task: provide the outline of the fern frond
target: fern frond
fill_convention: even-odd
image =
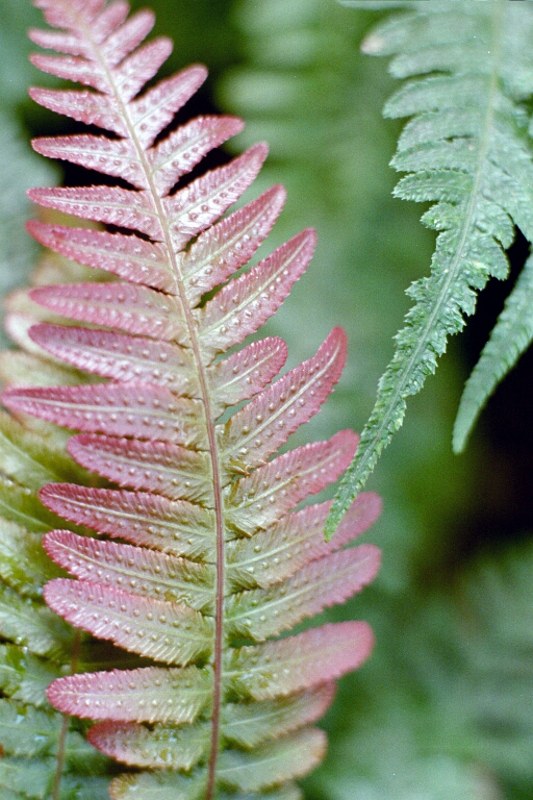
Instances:
[[[98,0],[35,0],[54,31],[32,33],[35,42],[63,54],[33,57],[40,69],[89,87],[81,90],[34,90],[31,95],[44,106],[110,132],[36,141],[37,151],[122,178],[125,185],[32,190],[31,197],[42,206],[113,227],[109,230],[34,222],[29,227],[36,238],[56,252],[98,271],[97,277],[37,286],[20,300],[26,318],[17,320],[21,345],[87,377],[81,381],[31,387],[11,385],[3,393],[4,404],[24,421],[31,417],[77,432],[68,442],[68,452],[93,481],[50,476],[38,496],[52,519],[43,546],[55,562],[73,577],[51,575],[43,593],[50,608],[78,628],[116,646],[104,662],[54,680],[47,698],[59,711],[96,722],[88,737],[102,752],[139,771],[114,778],[110,797],[292,800],[300,796],[293,782],[318,764],[325,750],[325,734],[311,726],[333,699],[332,681],[362,663],[372,648],[372,633],[364,622],[329,624],[282,639],[271,639],[312,615],[355,594],[376,575],[380,553],[371,545],[343,549],[378,515],[379,503],[371,494],[356,502],[338,545],[326,546],[321,539],[328,503],[298,509],[298,505],[336,480],[353,456],[358,438],[350,431],[276,455],[294,431],[316,414],[340,377],[346,354],[346,336],[336,327],[311,358],[275,380],[286,359],[286,344],[272,336],[231,352],[275,312],[308,265],[315,245],[314,231],[305,230],[244,271],[280,213],[285,191],[275,186],[233,213],[230,209],[256,177],[267,153],[261,143],[224,165],[180,183],[208,151],[241,129],[235,117],[201,118],[164,135],[175,114],[205,79],[205,69],[196,65],[143,91],[171,50],[166,38],[143,44],[154,18],[146,11],[127,19],[127,3]],[[65,531],[55,515],[75,523],[81,530]],[[41,306],[41,319],[31,311],[31,303]],[[249,546],[262,561],[256,568]]]
[[[84,475],[64,454],[55,436],[28,430],[3,414],[1,422],[0,450],[4,472],[2,478],[0,534],[0,633],[2,640],[0,651],[0,739],[3,755],[0,766],[0,786],[2,797],[42,799],[48,798],[81,800],[90,796],[104,800],[107,780],[101,776],[109,773],[107,760],[93,751],[85,740],[79,725],[67,725],[64,718],[49,706],[45,692],[50,682],[71,669],[73,654],[81,652],[78,636],[57,617],[51,616],[42,599],[44,582],[61,574],[45,556],[42,549],[42,536],[54,518],[35,497],[35,491],[46,475],[82,480]]]
[[[391,117],[414,116],[403,130],[393,164],[397,170],[410,173],[399,181],[395,194],[405,199],[436,203],[422,217],[424,224],[438,232],[431,276],[415,282],[407,292],[416,303],[406,316],[406,326],[396,335],[396,351],[379,384],[376,403],[362,434],[357,457],[342,482],[326,529],[331,536],[343,513],[365,483],[381,454],[403,422],[407,398],[420,390],[427,376],[433,373],[449,336],[463,329],[465,316],[474,312],[476,294],[491,277],[506,278],[508,267],[504,251],[513,240],[513,225],[518,225],[530,242],[533,238],[533,231],[527,209],[531,207],[533,171],[527,114],[523,104],[533,90],[533,67],[529,43],[533,28],[533,13],[529,4],[472,0],[459,4],[447,0],[416,4],[410,13],[386,19],[366,40],[363,47],[367,53],[394,56],[390,70],[398,79],[425,76],[409,82],[389,101],[384,112]],[[482,372],[468,393],[476,391],[475,403],[481,403],[489,390]],[[507,367],[514,362],[513,355],[506,355]],[[512,342],[506,341],[505,349],[514,351]]]

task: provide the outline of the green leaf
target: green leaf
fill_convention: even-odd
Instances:
[[[57,714],[24,707],[2,698],[0,702],[0,724],[2,740],[2,746],[6,754],[19,757],[21,756],[32,757],[51,754],[56,744],[60,733],[61,717]]]
[[[0,584],[0,635],[13,641],[17,644],[27,647],[29,651],[35,655],[48,656],[53,659],[63,659],[70,651],[71,647],[72,633],[68,626],[46,607],[29,599],[19,597],[17,593],[6,586]]]
[[[0,473],[0,516],[35,533],[45,533],[58,521],[55,517],[46,510],[32,491],[19,485]]]
[[[34,800],[46,800],[50,797],[49,789],[53,779],[55,765],[52,759],[44,760],[31,760],[24,758],[6,758],[0,760],[0,785],[3,793],[4,787],[9,791],[19,792],[22,797]]]
[[[255,792],[283,782],[306,773],[322,759],[325,747],[325,735],[319,729],[308,729],[291,736],[279,739],[275,742],[256,749],[251,753],[235,750],[225,750],[219,757],[218,773],[223,783],[241,790]]]
[[[12,522],[0,518],[0,577],[9,585],[23,595],[31,596],[35,599],[40,599],[45,581],[61,574],[46,555],[42,547],[40,533],[31,533]]]
[[[4,694],[25,703],[40,707],[46,704],[45,690],[52,680],[58,676],[58,669],[51,664],[32,655],[23,649],[13,644],[0,646],[0,688]]]
[[[45,438],[29,430],[7,414],[0,412],[0,459],[3,472],[21,485],[29,487],[36,491],[46,482],[66,480],[75,476],[80,476],[81,471],[65,453],[63,442],[54,437],[52,432]]]
[[[526,111],[519,103],[533,91],[533,60],[525,31],[533,35],[533,8],[530,4],[472,0],[459,4],[444,0],[418,5],[411,13],[386,19],[366,40],[367,53],[394,55],[390,71],[402,79],[426,73],[438,73],[409,84],[410,92],[400,91],[386,109],[395,116],[416,115],[401,136],[393,166],[410,174],[401,180],[395,193],[406,199],[439,201],[422,217],[425,224],[438,232],[431,275],[414,283],[407,292],[415,302],[405,319],[405,326],[396,336],[396,352],[379,382],[376,403],[364,430],[356,457],[340,485],[326,528],[327,539],[333,534],[341,518],[374,469],[380,455],[402,424],[408,398],[419,392],[445,350],[448,337],[464,328],[465,316],[474,312],[476,294],[491,277],[505,278],[508,266],[504,251],[511,244],[514,222],[531,242],[533,238],[530,209],[533,202],[533,164]],[[466,107],[463,101],[457,104],[458,84],[466,78],[478,80],[478,90]],[[507,364],[513,363],[513,356],[507,356]],[[508,339],[507,350],[515,349]]]
[[[237,745],[249,749],[253,748],[267,740],[276,738],[317,719],[332,701],[334,687],[330,684],[323,684],[315,690],[272,701],[227,704],[224,708],[225,725],[224,732],[227,739]]]

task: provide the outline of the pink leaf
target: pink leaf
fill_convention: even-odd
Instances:
[[[85,188],[37,188],[29,190],[28,195],[33,201],[42,206],[52,208],[64,213],[83,218],[141,232],[155,240],[162,239],[163,235],[160,224],[144,193],[116,187],[106,187],[94,186]]]
[[[292,627],[304,619],[319,613],[326,608],[343,602],[358,592],[376,576],[380,562],[380,552],[375,546],[368,544],[334,553],[312,562],[304,567],[283,583],[270,589],[257,589],[230,596],[226,606],[229,627],[234,636],[246,636],[255,641],[263,641]]]
[[[150,79],[156,75],[159,69],[169,56],[173,48],[172,41],[165,37],[160,37],[142,46],[129,56],[113,71],[112,78],[109,82],[108,93],[116,92],[125,104],[132,100]]]
[[[108,640],[129,651],[173,665],[185,666],[191,662],[209,655],[212,645],[212,621],[185,605],[143,597],[104,584],[58,578],[48,582],[44,590],[44,597],[49,607],[69,622],[101,639]]]
[[[34,0],[34,5],[43,11],[44,16],[47,22],[52,26],[69,29],[72,25],[76,13],[83,13],[84,18],[88,21],[93,21],[103,9],[105,0],[72,0],[67,4],[59,4],[54,0]]]
[[[287,347],[284,341],[277,337],[269,337],[253,343],[223,360],[216,363],[208,368],[209,383],[218,407],[223,408],[250,398],[262,389],[274,378],[284,365],[287,355]]]
[[[103,722],[92,727],[87,735],[91,744],[105,754],[125,764],[152,769],[179,769],[189,771],[208,753],[210,740],[210,726],[208,722],[201,723],[194,726],[189,725],[180,727],[159,725],[148,728],[143,725],[132,723]]]
[[[129,336],[106,331],[48,324],[34,325],[29,332],[30,338],[47,352],[78,369],[103,377],[123,382],[144,382],[165,386],[177,394],[192,397],[198,396],[197,377],[194,369],[190,350],[147,338]]]
[[[102,53],[110,66],[115,66],[119,63],[142,42],[152,29],[155,23],[155,16],[151,10],[146,9],[131,16],[124,24],[117,28],[107,36],[106,40],[102,42]]]
[[[32,42],[46,49],[52,50],[76,56],[82,55],[86,57],[89,45],[74,34],[47,30],[33,29],[28,30],[28,36]]]
[[[138,545],[155,548],[175,555],[206,559],[213,547],[215,526],[213,512],[184,501],[171,501],[163,497],[145,493],[89,488],[67,484],[47,484],[40,492],[40,497],[45,506],[67,520],[90,528],[100,533]]]
[[[325,734],[307,728],[331,703],[334,679],[361,664],[372,648],[372,635],[366,623],[346,622],[255,645],[358,591],[376,573],[380,555],[372,545],[341,549],[377,516],[378,502],[359,498],[332,544],[323,542],[322,531],[330,502],[287,512],[335,480],[352,459],[357,439],[350,430],[276,456],[290,435],[317,412],[339,377],[347,350],[344,332],[335,328],[313,357],[273,382],[286,361],[285,342],[269,337],[226,355],[274,313],[306,268],[316,243],[313,230],[303,231],[254,266],[247,268],[280,213],[286,194],[279,185],[224,217],[254,180],[267,154],[263,143],[216,169],[195,172],[181,186],[178,179],[195,169],[205,155],[243,127],[237,118],[208,116],[178,125],[173,117],[205,79],[206,69],[196,65],[145,89],[172,50],[166,37],[144,42],[155,21],[149,10],[130,17],[126,0],[34,0],[58,32],[34,32],[34,39],[56,53],[36,56],[34,62],[54,74],[83,83],[93,91],[34,90],[34,97],[44,106],[110,132],[100,137],[93,132],[36,140],[35,150],[114,177],[119,185],[33,190],[30,195],[40,205],[112,227],[108,232],[88,223],[76,228],[34,221],[29,226],[35,238],[62,256],[40,270],[35,288],[11,305],[10,326],[26,350],[39,356],[56,378],[37,376],[41,387],[9,388],[3,395],[7,407],[25,418],[28,414],[83,433],[69,437],[68,453],[94,476],[75,470],[98,486],[47,484],[41,491],[33,527],[40,532],[47,508],[83,529],[77,533],[55,529],[43,538],[48,555],[75,578],[50,580],[43,593],[51,608],[76,627],[141,657],[118,656],[126,665],[150,658],[182,669],[151,668],[69,676],[54,681],[48,698],[62,712],[101,721],[88,734],[95,745],[119,761],[151,770],[117,777],[108,789],[114,800],[131,798],[251,800],[258,792],[274,800],[297,800],[301,795],[292,780],[310,770],[324,754]],[[74,283],[87,271],[66,259],[97,270],[93,281]],[[90,527],[102,537],[78,535]],[[226,409],[247,401],[233,416]],[[90,374],[82,386],[77,369]],[[51,430],[64,441],[68,432]]]
[[[171,77],[161,81],[138,98],[130,106],[130,113],[135,126],[135,134],[141,145],[146,148],[151,145],[156,137],[172,120],[175,114],[197,90],[205,80],[207,76],[207,69],[200,65],[193,65]]]
[[[139,334],[166,341],[176,339],[184,344],[186,340],[185,325],[181,322],[182,316],[181,309],[176,299],[140,286],[124,283],[115,282],[102,284],[96,283],[53,285],[39,287],[30,291],[31,299],[48,309],[59,315],[84,322],[111,327],[133,334]]]
[[[255,332],[278,308],[288,295],[293,285],[305,270],[311,258],[316,238],[313,231],[306,230],[283,245],[245,274],[226,285],[213,299],[209,301],[199,315],[202,342],[206,348],[221,352],[240,342],[251,333]]]
[[[104,76],[94,63],[85,58],[72,56],[54,56],[39,54],[34,54],[29,58],[33,65],[42,71],[53,75],[62,78],[77,82],[103,92],[106,87],[106,82]]]
[[[193,306],[199,301],[202,295],[222,283],[249,260],[269,233],[285,202],[285,189],[280,186],[275,186],[255,200],[221,220],[199,235],[188,250],[178,254],[189,300]]]
[[[35,219],[26,224],[29,231],[35,239],[45,246],[61,254],[82,264],[107,271],[134,283],[143,284],[172,294],[176,292],[175,280],[170,271],[163,249],[160,245],[150,243],[133,236],[87,229],[45,224]],[[158,301],[164,299],[159,296]]]
[[[99,8],[97,13],[91,21],[91,33],[95,42],[102,45],[109,36],[113,34],[126,19],[129,12],[129,4],[124,0],[115,0],[111,4],[105,4],[102,9]],[[86,14],[84,0],[76,0],[76,4],[79,5],[79,11]],[[71,24],[75,25],[78,23],[78,19],[74,19]],[[96,6],[102,5],[96,0]]]
[[[358,438],[351,430],[339,431],[331,440],[304,445],[280,456],[264,466],[257,469],[248,477],[243,478],[232,487],[229,505],[228,523],[239,531],[249,535],[272,524],[309,495],[317,493],[336,480],[351,463],[357,446]]]
[[[146,189],[146,177],[136,159],[135,153],[130,142],[125,139],[109,139],[102,136],[86,135],[75,135],[62,137],[40,138],[32,140],[33,148],[42,155],[51,158],[63,160],[128,181],[134,187],[140,189]]]
[[[100,719],[152,723],[156,722],[191,723],[208,704],[212,690],[212,678],[209,670],[191,666],[184,668],[157,668],[153,667],[131,670],[119,670],[73,675],[55,680],[47,690],[49,702],[56,708],[66,714],[95,720]]]
[[[235,117],[211,116],[196,117],[190,122],[180,127],[151,150],[148,154],[157,190],[161,196],[165,195],[175,184],[180,176],[189,172],[211,150],[241,131],[243,127],[242,121]]]
[[[124,487],[161,494],[171,499],[182,499],[212,507],[214,505],[210,459],[207,453],[189,450],[170,443],[151,440],[145,442],[102,436],[80,435],[71,438],[68,445],[69,452],[78,463],[90,470]]]
[[[44,548],[52,560],[75,577],[81,580],[98,582],[145,596],[185,603],[196,610],[205,611],[211,603],[214,575],[209,567],[149,549],[80,536],[64,530],[55,530],[45,536],[43,542]]]
[[[305,508],[284,517],[266,531],[260,531],[252,537],[229,542],[227,546],[227,577],[237,589],[255,585],[266,587],[286,579],[303,566],[344,546],[365,531],[377,518],[381,509],[380,497],[371,493],[361,493],[347,513],[334,538],[327,544],[324,539],[324,526],[331,504],[327,502]]]
[[[333,624],[328,624],[282,640],[232,650],[227,653],[225,672],[227,680],[239,695],[251,697],[257,700],[265,700],[285,696],[332,680],[360,666],[370,654],[373,644],[373,633],[365,622],[344,622]]]
[[[317,412],[339,378],[345,361],[346,353],[346,336],[342,328],[335,328],[322,344],[314,356],[296,367],[259,395],[240,411],[235,414],[227,424],[221,444],[225,457],[229,460],[233,459],[250,467],[259,464],[286,441],[290,434]]]
[[[170,197],[164,199],[163,203],[170,222],[174,245],[177,250],[191,238],[211,225],[231,205],[238,200],[257,175],[267,155],[267,147],[263,144],[258,144],[226,165],[210,171]]]
[[[33,88],[28,91],[31,98],[40,105],[50,110],[67,116],[78,121],[94,125],[122,136],[126,135],[127,128],[120,111],[109,97],[89,91],[69,90],[59,90],[40,88]]]
[[[2,396],[4,404],[14,412],[29,414],[65,427],[91,433],[107,433],[118,436],[130,436],[145,440],[156,439],[177,443],[185,446],[206,447],[206,434],[200,422],[200,411],[198,401],[177,397],[164,387],[142,384],[100,384],[22,389],[7,389]]]

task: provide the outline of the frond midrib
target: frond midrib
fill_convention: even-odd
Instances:
[[[205,800],[213,800],[216,782],[216,768],[219,750],[220,730],[220,715],[222,699],[222,661],[224,642],[225,547],[224,536],[225,527],[220,464],[218,445],[211,404],[206,370],[202,358],[196,323],[190,307],[178,261],[175,256],[167,216],[155,185],[145,151],[137,136],[128,108],[123,102],[117,86],[90,28],[80,18],[79,25],[92,49],[95,58],[107,78],[108,84],[112,89],[129,137],[134,146],[148,186],[148,192],[154,205],[164,238],[163,242],[185,318],[186,326],[196,367],[200,391],[200,399],[203,404],[213,483],[213,498],[216,528],[216,578],[215,601],[215,626],[213,664],[214,687],[213,692],[211,742],[208,765],[208,778]]]

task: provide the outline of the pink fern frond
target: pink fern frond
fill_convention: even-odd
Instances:
[[[207,611],[212,600],[209,590],[213,577],[211,567],[149,549],[81,536],[65,530],[55,530],[46,535],[42,545],[55,563],[80,580],[93,580],[148,597],[169,600],[190,605],[193,609]]]
[[[258,174],[267,154],[267,147],[259,143],[228,164],[213,170],[198,178],[186,187],[172,195],[163,199],[164,206],[168,219],[173,243],[177,250],[191,239],[214,223],[238,199],[251,184]]]
[[[172,297],[131,283],[101,283],[68,284],[44,286],[33,289],[30,293],[31,299],[48,309],[59,315],[95,325],[106,326],[132,334],[138,334],[170,342],[176,340],[181,344],[186,337],[182,310],[179,301]]]
[[[176,555],[205,560],[212,551],[214,515],[211,510],[186,501],[173,501],[161,496],[148,493],[81,487],[69,484],[48,484],[40,491],[40,497],[45,506],[63,518],[78,525],[85,526],[97,532],[141,546],[151,547]]]
[[[296,692],[328,682],[358,667],[368,656],[373,644],[373,633],[365,622],[345,622],[328,624],[285,639],[252,646],[246,646],[228,651],[227,656],[226,675],[234,691],[244,697],[249,697],[255,700],[265,700],[288,696]]]
[[[146,189],[146,177],[138,164],[134,159],[134,151],[130,142],[124,139],[115,140],[87,134],[59,137],[34,139],[32,144],[35,151],[47,157],[61,160],[65,160],[92,170],[98,171],[110,176],[120,178],[126,181],[136,188],[141,189]]]
[[[208,722],[180,727],[156,725],[148,727],[140,724],[130,723],[103,722],[92,727],[88,735],[89,741],[102,752],[122,763],[133,766],[154,769],[169,769],[190,771],[208,752],[210,737],[210,728]]]
[[[162,196],[167,195],[181,176],[191,171],[210,151],[241,131],[243,127],[242,121],[236,117],[222,116],[205,117],[197,117],[189,123],[180,127],[150,151],[150,161],[153,177],[158,193]]]
[[[206,506],[212,505],[213,500],[209,458],[207,453],[189,449],[163,441],[141,441],[102,435],[79,435],[71,438],[68,445],[69,452],[79,464],[123,487],[163,495],[171,499],[183,499]]]
[[[66,620],[102,639],[108,640],[129,651],[172,665],[185,666],[208,655],[212,636],[212,626],[207,618],[185,604],[154,599],[98,582],[55,579],[47,583],[45,590],[45,598],[48,605]]]
[[[28,192],[29,197],[37,204],[60,212],[89,220],[110,224],[140,232],[156,241],[164,238],[161,226],[154,212],[147,204],[142,194],[135,191],[118,187],[105,187],[94,186],[83,188],[35,188]]]
[[[324,541],[323,530],[330,506],[329,502],[308,506],[299,511],[287,515],[265,530],[259,530],[250,538],[242,538],[229,542],[227,549],[228,558],[227,577],[236,589],[259,586],[265,588],[285,580],[305,565],[350,543],[375,522],[381,510],[381,499],[373,493],[362,493],[354,503],[347,514],[335,537],[328,544]]]
[[[277,337],[268,337],[260,341],[254,342],[223,360],[210,366],[208,374],[211,390],[218,406],[225,408],[251,398],[269,384],[272,379],[279,373],[287,358],[287,347],[284,341]]]
[[[134,337],[107,331],[48,324],[31,326],[29,332],[30,338],[53,356],[77,368],[105,378],[123,382],[137,381],[165,386],[172,391],[183,396],[195,397],[198,393],[197,376],[190,351],[172,344],[141,337]]]
[[[322,533],[330,502],[299,506],[335,481],[353,458],[358,436],[346,429],[325,440],[277,453],[295,431],[316,414],[339,380],[346,356],[346,335],[336,327],[310,358],[279,377],[288,355],[284,341],[269,336],[232,351],[274,314],[308,266],[315,248],[315,232],[307,229],[250,265],[282,210],[286,191],[278,185],[234,209],[258,174],[268,151],[262,143],[216,168],[201,172],[202,158],[243,128],[235,117],[205,116],[174,126],[174,116],[204,82],[207,70],[197,64],[147,87],[172,49],[165,37],[144,41],[155,21],[150,10],[131,15],[124,0],[34,0],[55,31],[32,31],[33,41],[52,52],[32,57],[35,65],[84,88],[32,90],[32,97],[44,107],[104,130],[35,140],[37,152],[121,180],[121,184],[31,190],[30,197],[38,204],[82,219],[79,227],[33,220],[28,229],[42,245],[83,267],[41,284],[12,301],[8,324],[18,342],[50,371],[32,387],[16,378],[3,394],[4,405],[26,423],[29,415],[74,432],[66,446],[83,483],[49,483],[41,489],[37,533],[44,531],[43,515],[56,528],[43,539],[47,554],[72,577],[51,579],[43,590],[47,604],[70,624],[111,644],[108,665],[119,647],[129,653],[124,663],[143,666],[67,675],[51,683],[48,699],[61,712],[97,721],[88,736],[99,750],[140,770],[114,778],[109,791],[114,800],[157,797],[161,800],[297,800],[301,796],[293,781],[317,765],[325,750],[325,735],[311,726],[332,702],[335,679],[358,667],[369,655],[374,637],[363,622],[329,624],[278,640],[271,639],[309,617],[349,598],[375,577],[380,555],[372,545],[345,548],[375,520],[381,504],[373,494],[358,497],[333,542],[325,544]],[[76,533],[58,529],[56,515],[79,527]]]
[[[103,270],[133,283],[142,285],[171,294],[175,289],[174,281],[163,251],[160,245],[150,243],[132,236],[93,230],[69,228],[64,226],[46,224],[36,220],[31,220],[27,227],[32,236],[43,245],[68,258],[90,267]],[[41,299],[37,293],[36,301],[46,304],[46,295]],[[79,284],[74,284],[73,289]]]
[[[235,272],[249,261],[268,234],[280,213],[285,201],[285,190],[280,186],[275,186],[265,192],[260,197],[216,223],[197,237],[188,250],[179,253],[179,260],[183,275],[184,284],[190,304],[194,306],[203,295],[222,283]]]
[[[115,436],[134,437],[144,440],[163,440],[187,446],[207,446],[206,434],[200,423],[201,411],[196,400],[176,396],[164,387],[142,383],[134,384],[110,383],[51,388],[21,389],[9,389],[4,392],[3,401],[6,406],[16,413],[30,414],[65,427],[91,433],[108,433]]]
[[[269,527],[304,499],[323,490],[340,476],[351,462],[355,453],[358,439],[350,430],[340,432],[327,441],[308,444],[287,452],[253,471],[249,477],[245,477],[232,485],[231,495],[228,499],[228,524],[243,534],[252,535],[260,529]]]
[[[240,703],[228,703],[223,710],[225,725],[225,736],[232,743],[248,749],[291,732],[303,726],[314,722],[322,716],[332,703],[335,692],[335,684],[331,682],[320,685],[315,689],[295,694],[282,701],[268,701]]]
[[[289,294],[292,287],[308,266],[314,250],[316,237],[313,231],[307,230],[296,236],[239,278],[235,279],[221,289],[216,296],[201,309],[199,315],[199,330],[200,340],[204,347],[216,352],[223,352],[230,347],[243,341],[249,334],[253,333],[268,319],[272,316]]]
[[[317,412],[339,378],[345,361],[346,353],[346,337],[342,329],[338,328],[333,330],[314,356],[292,370],[265,390],[240,411],[236,413],[226,425],[222,445],[225,458],[243,460],[248,464],[255,466],[262,463],[271,453],[277,450],[298,427],[307,421]]]
[[[56,680],[49,686],[47,694],[52,704],[64,713],[94,720],[98,719],[153,723],[157,722],[181,724],[193,722],[204,709],[209,707],[211,696],[211,681],[208,669],[191,666],[183,668],[164,668],[152,667],[129,670],[118,669],[107,672],[88,673],[68,676]]]
[[[282,588],[276,586],[268,590],[258,589],[244,591],[231,597],[227,609],[228,625],[231,635],[249,637],[256,641],[263,641],[291,628],[304,619],[316,615],[326,608],[343,602],[358,592],[376,576],[380,562],[378,549],[370,544],[334,553],[312,562],[285,581]]]

